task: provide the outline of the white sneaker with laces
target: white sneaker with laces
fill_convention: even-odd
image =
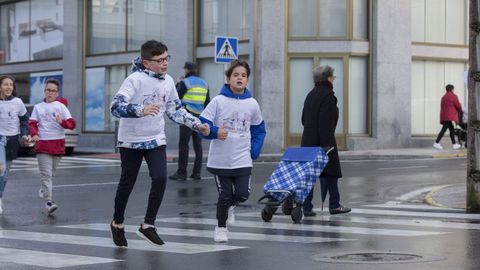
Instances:
[[[439,143],[435,143],[434,142],[433,147],[440,150],[443,150],[443,148],[441,144]]]
[[[3,214],[2,201],[1,197],[0,200],[0,215]]]
[[[453,149],[456,150],[460,149],[461,147],[461,145],[457,143],[456,142],[453,146]]]
[[[227,225],[233,225],[235,223],[235,219],[234,210],[235,206],[230,206],[228,209],[228,217],[226,221]]]
[[[228,242],[228,237],[227,232],[228,234],[228,229],[225,227],[220,227],[216,226],[215,228],[214,235],[214,240],[215,242],[220,243]]]
[[[57,205],[52,201],[48,201],[45,203],[45,207],[46,209],[48,214],[50,214],[54,212],[58,207],[58,205]]]

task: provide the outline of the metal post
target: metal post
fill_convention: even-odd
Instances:
[[[478,104],[480,104],[480,75],[479,67],[480,67],[478,55],[480,51],[480,42],[478,42],[480,30],[479,14],[480,0],[470,0],[470,6],[469,15],[470,21],[469,44],[469,58],[468,103],[468,135],[467,142],[468,146],[467,159],[467,186],[466,211],[469,213],[480,213],[480,120]]]

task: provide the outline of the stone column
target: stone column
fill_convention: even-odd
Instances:
[[[410,0],[383,0],[381,1],[373,1],[372,60],[372,134],[374,138],[372,147],[383,148],[408,147],[410,143],[411,133],[411,44],[411,5]]]
[[[284,146],[285,106],[284,96],[285,90],[284,76],[286,47],[285,46],[285,5],[283,0],[255,0],[255,7],[257,16],[253,30],[255,54],[253,64],[256,77],[254,80],[255,97],[259,102],[266,125],[267,131],[267,136],[262,153],[279,153]]]

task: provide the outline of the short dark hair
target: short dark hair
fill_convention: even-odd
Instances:
[[[142,44],[141,49],[141,58],[145,60],[151,59],[155,56],[160,55],[167,51],[168,51],[168,49],[166,45],[161,42],[154,40],[149,40]]]
[[[13,81],[13,87],[12,96],[16,96],[16,85],[14,77],[9,75],[1,75],[0,78],[0,84],[2,84],[5,79],[9,79]]]
[[[195,63],[187,61],[184,65],[184,69],[188,70],[190,72],[197,72],[197,65]]]
[[[446,84],[446,91],[451,92],[453,89],[454,91],[454,86],[452,84],[448,84],[447,86]]]
[[[231,62],[229,67],[225,72],[226,77],[230,78],[231,74],[232,76],[233,71],[236,67],[241,66],[245,68],[247,72],[247,78],[249,77],[250,73],[250,68],[248,64],[245,60],[235,60]]]
[[[50,83],[53,84],[54,84],[58,87],[56,88],[60,88],[60,84],[59,80],[53,78],[49,78],[49,80],[48,78],[45,84],[45,86]]]

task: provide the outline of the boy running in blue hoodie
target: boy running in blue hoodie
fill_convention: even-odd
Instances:
[[[260,107],[247,88],[248,79],[250,74],[250,67],[246,61],[234,60],[226,72],[227,82],[222,88],[219,95],[213,98],[200,116],[200,120],[210,126],[210,135],[206,137],[212,140],[208,155],[207,170],[214,175],[219,195],[217,205],[217,216],[218,224],[215,228],[214,237],[214,242],[227,242],[228,238],[226,224],[233,224],[234,220],[233,210],[236,204],[247,201],[250,194],[250,181],[253,162],[259,156],[266,135],[265,126],[261,113]]]

